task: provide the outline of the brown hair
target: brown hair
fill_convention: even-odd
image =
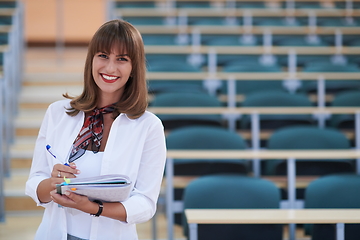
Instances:
[[[84,74],[84,86],[83,91],[78,97],[72,97],[67,94],[63,94],[64,97],[72,99],[70,103],[71,107],[67,113],[72,116],[77,115],[79,111],[87,112],[96,108],[98,88],[92,76],[92,63],[94,55],[98,52],[111,52],[113,46],[119,46],[121,51],[119,52],[127,53],[132,63],[132,71],[128,81],[126,83],[124,92],[119,102],[116,103],[115,117],[120,113],[126,113],[129,117],[134,119],[139,117],[143,114],[147,107],[147,95],[146,72],[146,67],[144,47],[143,41],[140,33],[135,27],[126,21],[117,19],[105,23],[97,30],[89,44],[85,65]]]

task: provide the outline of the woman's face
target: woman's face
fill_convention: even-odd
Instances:
[[[95,81],[100,90],[100,99],[105,100],[109,104],[116,102],[120,99],[124,90],[126,84],[130,76],[132,69],[132,65],[131,60],[127,54],[123,52],[119,52],[116,47],[111,49],[113,50],[109,53],[105,52],[99,52],[95,54],[93,59],[92,74]]]

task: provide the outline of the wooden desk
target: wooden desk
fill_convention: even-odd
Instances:
[[[265,47],[260,45],[258,46],[208,46],[204,45],[197,48],[198,53],[204,54],[208,54],[210,50],[214,49],[218,55],[224,54],[239,55],[261,55],[265,53]],[[271,46],[271,54],[282,55],[288,55],[290,50],[295,50],[297,55],[333,55],[339,53],[337,48],[333,46],[314,47],[294,46]],[[195,51],[192,46],[169,45],[165,45],[160,46],[156,45],[145,45],[145,52],[148,54],[191,54]],[[343,46],[340,53],[347,55],[360,55],[360,47],[353,47]]]
[[[337,228],[337,240],[344,240],[345,233],[344,228],[344,223],[360,223],[360,209],[303,209],[299,210],[287,209],[186,209],[185,212],[189,226],[190,240],[197,240],[197,225],[200,224],[297,224],[307,224],[305,223],[314,224],[336,224]]]
[[[269,72],[265,73],[251,72],[216,72],[212,76],[207,72],[147,72],[147,79],[152,80],[182,80],[186,81],[199,80],[228,80],[230,76],[237,80],[280,80],[289,79],[312,80],[318,80],[319,76],[323,76],[325,80],[340,80],[338,79],[347,80],[359,80],[359,72],[298,72],[291,75],[287,72]]]
[[[360,111],[360,107],[325,107],[321,108],[317,107],[237,107],[233,108],[223,107],[149,107],[148,110],[155,114],[253,114],[254,112],[260,114],[309,114],[355,114]]]
[[[149,10],[149,8],[130,8],[116,9],[115,11],[117,15],[124,17],[157,17],[178,16],[184,12],[189,17],[198,17],[202,16],[207,17],[225,17],[230,15],[234,17],[242,17],[250,11],[253,17],[285,17],[289,16],[289,11],[285,8],[247,8],[245,9],[241,8],[231,9],[231,13],[229,13],[229,8],[223,7],[197,8],[174,8],[172,9],[160,7],[156,7]],[[331,9],[323,8],[317,9],[311,9],[311,11],[315,13],[317,17],[343,17],[347,16],[348,12],[346,9],[341,9],[335,8]],[[309,17],[309,8],[305,9],[297,8],[292,11],[290,16],[297,17]],[[355,17],[360,15],[360,9],[353,9],[350,15]]]

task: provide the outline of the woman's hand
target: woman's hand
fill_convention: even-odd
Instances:
[[[69,166],[61,164],[55,164],[51,173],[51,185],[52,189],[56,189],[56,184],[60,184],[60,183],[64,182],[64,177],[69,178],[76,178],[76,174],[79,174],[80,172],[76,167],[75,163],[70,163]]]
[[[60,204],[62,206],[77,209],[87,213],[93,214],[97,213],[98,209],[98,204],[95,203],[89,200],[88,197],[80,195],[70,191],[66,191],[63,195],[57,193],[56,190],[54,190],[50,192],[51,199],[56,203]]]
[[[64,177],[69,178],[76,178],[76,174],[79,174],[80,172],[76,167],[75,163],[71,163],[67,166],[62,164],[57,164],[53,166],[53,169],[51,173],[51,177],[42,181],[38,186],[37,191],[38,198],[40,202],[45,203],[49,202],[52,200],[50,196],[50,192],[56,189],[56,184],[60,184],[60,183],[64,182]]]

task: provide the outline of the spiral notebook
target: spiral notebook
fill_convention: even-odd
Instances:
[[[60,184],[56,185],[57,193],[64,194],[67,190],[78,194],[87,196],[89,199],[94,200],[96,199],[108,202],[116,202],[125,201],[129,197],[131,189],[131,182],[127,176],[115,174],[109,175],[103,175],[94,177],[84,178],[75,178],[67,179],[68,182],[64,182]]]

